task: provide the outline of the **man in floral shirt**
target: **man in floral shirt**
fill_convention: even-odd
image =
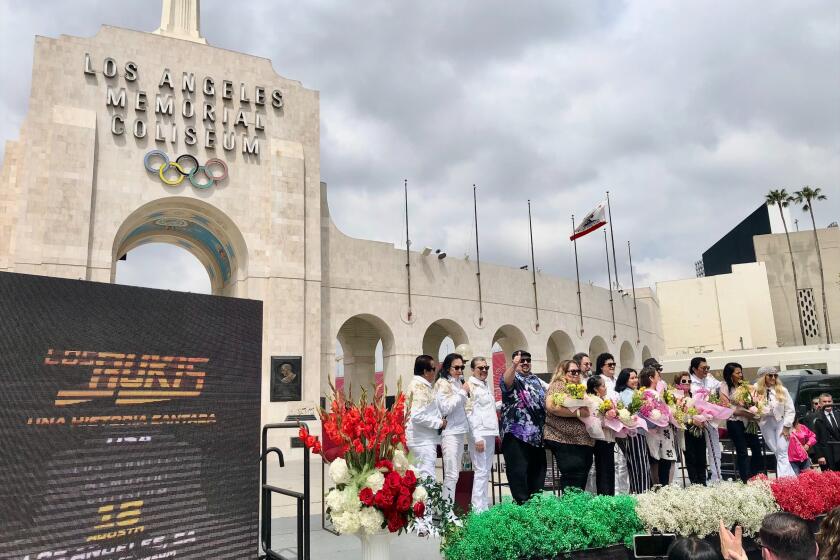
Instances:
[[[502,395],[501,424],[503,441],[502,448],[505,459],[507,476],[512,496],[518,504],[526,502],[532,495],[543,491],[546,469],[546,460],[543,445],[543,428],[545,417],[545,391],[540,379],[531,373],[531,356],[527,351],[518,350],[512,354],[512,365],[506,370],[499,383]]]

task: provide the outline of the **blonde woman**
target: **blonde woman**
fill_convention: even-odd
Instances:
[[[795,415],[795,411],[791,397],[788,391],[782,384],[778,378],[778,372],[775,367],[768,366],[758,369],[758,379],[755,384],[755,388],[758,398],[763,398],[767,404],[766,414],[758,422],[768,448],[775,454],[777,466],[776,471],[777,477],[794,476],[795,474],[789,462],[788,453],[789,440],[793,422]]]
[[[558,365],[546,394],[546,416],[544,432],[545,445],[553,453],[560,476],[561,489],[572,487],[584,489],[593,460],[593,451],[595,442],[589,435],[582,419],[590,415],[590,408],[584,407],[573,410],[554,404],[552,394],[562,393],[567,383],[579,384],[581,377],[580,367],[574,360],[564,360]]]

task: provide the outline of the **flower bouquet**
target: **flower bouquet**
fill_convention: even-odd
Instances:
[[[704,429],[702,425],[698,425],[697,422],[704,423],[708,421],[709,417],[700,413],[694,404],[696,400],[690,397],[680,396],[676,398],[675,403],[672,409],[672,423],[677,427],[689,431],[694,437],[702,437],[704,433]]]
[[[586,399],[586,389],[584,385],[578,384],[567,383],[560,392],[553,393],[551,397],[554,405],[564,407],[573,410],[589,405]]]
[[[426,492],[418,483],[415,473],[410,467],[405,450],[405,425],[411,403],[406,404],[405,395],[399,390],[392,407],[386,407],[384,395],[377,396],[368,404],[365,391],[358,403],[335,391],[331,383],[333,391],[329,411],[322,408],[319,412],[326,438],[338,444],[336,454],[330,465],[329,472],[336,486],[329,491],[325,499],[327,514],[339,533],[346,534],[373,535],[386,529],[393,534],[407,530],[413,519],[424,516]],[[301,427],[300,435],[302,442],[316,454],[322,451],[320,441]]]
[[[657,427],[666,427],[671,421],[671,411],[667,404],[659,398],[655,391],[645,390],[641,395],[641,405],[638,411],[639,416],[649,423]]]
[[[730,418],[734,412],[731,408],[721,405],[719,397],[716,392],[711,392],[703,387],[694,392],[695,402],[695,406],[699,412],[708,417],[712,421],[718,423],[722,422]]]
[[[758,421],[766,412],[766,404],[763,399],[758,397],[751,386],[743,380],[736,389],[730,401],[752,414],[752,418],[750,419],[746,428],[746,432],[752,434],[757,434],[759,428]]]
[[[825,471],[821,472],[810,470],[802,473],[796,477],[787,477],[779,478],[769,483],[775,500],[782,509],[807,520],[812,520],[840,505],[840,472],[834,471]]]
[[[647,426],[644,420],[639,417],[635,412],[628,408],[620,401],[613,401],[609,399],[605,399],[599,409],[599,414],[603,419],[603,425],[614,432],[615,437],[622,438],[635,435],[639,429],[646,430]]]

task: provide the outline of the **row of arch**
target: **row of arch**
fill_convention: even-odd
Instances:
[[[381,353],[381,367],[386,376],[396,365],[396,346],[392,331],[382,319],[373,315],[359,314],[345,321],[339,329],[336,337],[345,386],[349,383],[356,386],[369,386],[374,383],[377,366],[377,347]],[[552,372],[560,361],[571,358],[576,352],[586,351],[594,360],[599,354],[611,351],[607,342],[601,335],[595,335],[589,340],[588,347],[576,347],[571,337],[565,331],[557,330],[549,336],[544,353],[546,372]],[[421,345],[415,351],[438,358],[442,344],[449,339],[451,348],[472,344],[466,332],[456,321],[449,319],[439,319],[430,324],[424,332]],[[530,348],[528,339],[520,328],[510,323],[499,327],[494,334],[490,348],[472,348],[473,354],[490,356],[494,349],[503,351],[507,361],[514,350],[521,349],[542,355],[541,349]],[[615,357],[621,367],[640,367],[642,362],[652,356],[648,346],[643,346],[639,357],[631,343],[625,340],[620,345]]]

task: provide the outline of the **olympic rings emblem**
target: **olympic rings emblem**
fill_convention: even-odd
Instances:
[[[144,155],[144,167],[150,173],[157,174],[162,182],[169,186],[179,185],[186,177],[195,189],[209,189],[214,183],[222,181],[228,177],[228,168],[225,162],[216,158],[208,159],[204,165],[200,165],[196,157],[190,154],[179,155],[173,163],[167,154],[160,150],[152,150]],[[152,167],[153,158],[162,161],[158,167]],[[206,180],[202,183],[199,179],[202,174]]]

